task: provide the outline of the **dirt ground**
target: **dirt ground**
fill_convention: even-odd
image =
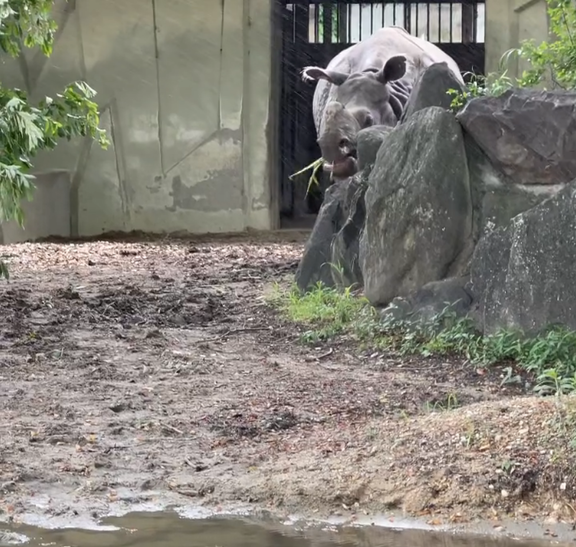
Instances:
[[[303,236],[295,234],[254,238],[27,244],[3,247],[11,268],[11,280],[0,284],[0,512],[13,518],[26,513],[71,515],[86,512],[99,516],[117,499],[137,503],[171,494],[189,503],[219,505],[239,502],[287,512],[357,515],[397,511],[426,518],[429,523],[463,522],[477,518],[571,519],[574,482],[572,402],[528,397],[519,384],[503,383],[505,366],[482,370],[461,359],[404,358],[361,348],[354,340],[343,338],[307,348],[298,341],[303,328],[290,324],[268,305],[265,295],[274,283],[289,286],[303,248]],[[452,401],[454,409],[440,402]]]

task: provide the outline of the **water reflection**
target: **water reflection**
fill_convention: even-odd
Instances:
[[[136,513],[120,518],[107,519],[106,523],[120,528],[113,531],[97,531],[70,529],[40,530],[24,526],[13,527],[10,533],[3,536],[0,531],[0,546],[19,544],[25,535],[31,540],[25,544],[34,547],[46,546],[61,547],[127,547],[131,546],[146,547],[489,547],[536,547],[550,544],[538,542],[523,542],[519,541],[454,537],[450,535],[416,531],[405,531],[383,530],[375,527],[347,528],[336,531],[313,529],[302,530],[270,524],[220,518],[201,520],[189,520],[172,513]]]

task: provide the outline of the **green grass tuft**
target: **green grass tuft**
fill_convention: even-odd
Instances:
[[[341,291],[326,287],[321,282],[303,294],[296,286],[288,291],[282,292],[277,286],[271,302],[291,321],[311,328],[302,335],[302,341],[310,343],[328,339],[340,334],[350,331],[350,326],[366,314],[372,314],[372,309],[367,299],[363,297],[355,295],[350,287]]]
[[[521,382],[521,378],[514,374],[514,366],[520,368],[533,379],[535,392],[544,395],[558,395],[576,392],[576,333],[562,327],[552,327],[535,337],[528,337],[518,331],[504,330],[484,336],[475,329],[472,320],[457,318],[449,306],[441,313],[427,322],[400,321],[391,316],[382,319],[366,298],[349,288],[341,290],[326,287],[319,283],[309,291],[301,292],[296,287],[286,291],[277,287],[270,301],[287,319],[306,328],[301,337],[303,343],[312,344],[341,335],[351,336],[364,346],[386,349],[400,355],[443,356],[464,356],[474,365],[487,366],[506,363],[510,363],[504,383]]]

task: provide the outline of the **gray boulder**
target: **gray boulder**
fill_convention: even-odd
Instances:
[[[331,261],[334,266],[332,270],[332,277],[335,285],[342,288],[353,286],[358,288],[363,286],[363,280],[359,257],[359,243],[365,220],[366,213],[365,208],[365,196],[367,185],[365,181],[360,180],[356,190],[352,198],[347,220],[342,228],[333,239],[331,250]]]
[[[398,297],[392,300],[389,306],[380,312],[383,320],[390,319],[398,321],[417,323],[428,323],[439,317],[445,311],[449,311],[459,318],[466,316],[472,304],[472,297],[466,287],[470,279],[466,275],[429,283],[406,297]]]
[[[497,97],[482,97],[471,100],[456,117],[463,127],[478,144],[496,168],[510,178],[512,182],[519,184],[555,184],[566,183],[576,178],[576,93],[560,91],[543,91],[523,89],[512,89]]]
[[[534,333],[552,324],[561,324],[576,330],[576,279],[574,275],[574,265],[576,261],[576,183],[571,183],[554,196],[514,218],[508,227],[495,228],[482,237],[475,250],[471,266],[471,280],[469,288],[475,301],[473,314],[484,333],[491,333],[503,328],[520,329],[528,333]]]
[[[364,197],[367,185],[366,178],[372,168],[379,149],[392,128],[385,126],[374,126],[358,132],[357,142],[359,173],[350,180],[339,182],[328,188],[311,235],[305,248],[304,254],[296,274],[296,283],[302,291],[320,281],[327,286],[362,286],[363,282],[359,261],[359,240],[365,219]]]
[[[461,273],[469,259],[473,248],[473,212],[465,150],[461,128],[451,113],[439,107],[431,107],[417,112],[404,124],[396,126],[386,139],[386,144],[380,148],[369,182],[365,198],[366,210],[366,222],[360,241],[360,261],[366,297],[375,305],[387,305],[394,297],[407,295],[428,283]]]
[[[297,285],[301,290],[305,290],[320,282],[329,287],[334,286],[334,282],[332,272],[334,268],[332,261],[332,242],[345,224],[349,216],[354,201],[354,197],[360,185],[360,176],[340,181],[335,183],[327,189],[313,229],[305,246],[303,256],[297,269],[295,279]]]
[[[509,177],[498,171],[492,164],[486,155],[467,133],[464,136],[469,174],[475,212],[475,240],[477,241],[488,226],[507,226],[513,217],[535,206],[546,199],[556,194],[565,185],[522,185],[512,182]]]
[[[462,85],[457,79],[446,63],[444,62],[430,65],[419,77],[415,83],[401,118],[400,123],[404,122],[416,112],[428,107],[435,106],[449,109],[454,96],[448,94],[449,89],[462,90]]]
[[[392,129],[390,126],[372,126],[358,132],[357,139],[358,165],[359,171],[368,170],[363,174],[367,175],[372,168],[379,150],[382,144]]]

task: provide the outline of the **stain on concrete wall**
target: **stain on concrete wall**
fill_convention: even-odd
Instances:
[[[99,92],[97,98],[102,110],[102,124],[113,143],[106,152],[87,140],[61,144],[56,150],[39,156],[34,167],[38,186],[47,186],[26,209],[27,216],[43,217],[43,222],[30,223],[26,233],[18,235],[14,227],[4,227],[4,240],[50,235],[36,232],[34,226],[50,227],[56,235],[88,236],[110,231],[187,232],[200,233],[274,228],[276,221],[269,183],[271,170],[268,131],[271,88],[271,0],[81,0],[71,1],[57,0],[54,15],[60,27],[53,55],[48,60],[39,53],[28,52],[21,60],[7,60],[3,67],[3,83],[25,88],[34,100],[55,94],[73,80],[84,79]],[[68,173],[69,184],[44,184],[54,180],[54,173]],[[69,218],[69,234],[62,234],[63,219]]]

